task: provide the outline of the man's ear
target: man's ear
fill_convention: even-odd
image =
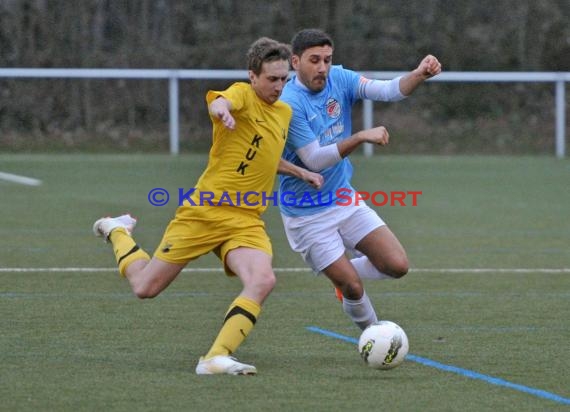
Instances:
[[[300,61],[300,57],[296,55],[292,55],[291,58],[291,65],[293,69],[293,70],[297,70]]]
[[[251,70],[248,71],[248,76],[251,83],[252,83],[253,85],[254,79],[258,78],[257,77],[253,71]]]

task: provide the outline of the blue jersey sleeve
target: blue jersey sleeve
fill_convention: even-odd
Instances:
[[[351,106],[356,103],[359,98],[358,93],[359,86],[362,76],[354,71],[347,69],[345,69],[340,65],[335,67],[335,74],[339,74],[336,78],[339,83],[339,88],[345,92],[345,98]]]

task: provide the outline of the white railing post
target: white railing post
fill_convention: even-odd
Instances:
[[[170,148],[170,154],[175,155],[179,154],[179,98],[178,75],[174,70],[170,75],[169,80],[169,126]]]
[[[556,135],[556,148],[555,152],[557,158],[565,158],[565,128],[566,124],[565,117],[566,106],[565,97],[565,82],[562,80],[557,80],[555,88],[555,107]]]
[[[369,129],[373,127],[373,100],[363,100],[363,129]],[[373,154],[373,145],[370,143],[364,143],[363,148],[363,152],[365,157],[371,157]]]

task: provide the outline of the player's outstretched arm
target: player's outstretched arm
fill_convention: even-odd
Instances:
[[[320,189],[324,181],[323,176],[319,174],[293,164],[287,160],[281,159],[280,160],[278,168],[278,173],[281,174],[296,177],[304,181],[316,189]]]
[[[420,63],[417,68],[405,75],[400,80],[400,91],[403,95],[408,96],[422,83],[426,80],[439,74],[442,70],[441,64],[435,56],[431,55],[427,55]]]
[[[212,116],[216,117],[221,120],[225,127],[232,130],[235,129],[235,120],[230,112],[232,108],[231,102],[223,97],[218,97],[210,103],[209,107],[209,111]]]

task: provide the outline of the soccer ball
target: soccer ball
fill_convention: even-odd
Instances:
[[[362,333],[359,339],[358,346],[358,350],[365,363],[371,368],[385,370],[394,368],[398,366],[404,361],[409,349],[409,344],[407,336],[403,329],[395,323],[390,321],[379,321],[367,327]]]

